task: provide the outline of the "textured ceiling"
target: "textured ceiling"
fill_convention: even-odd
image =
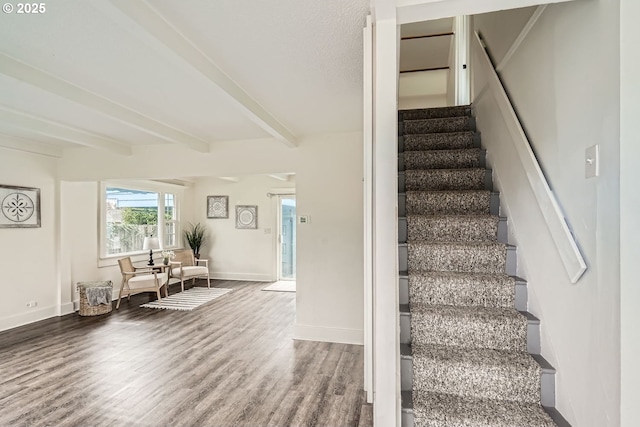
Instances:
[[[47,12],[39,15],[4,14],[0,28],[0,144],[15,137],[65,148],[78,144],[125,153],[137,145],[181,143],[204,152],[211,142],[274,136],[294,145],[300,136],[318,133],[360,130],[362,121],[362,31],[369,8],[368,0],[341,1],[281,0],[277,2],[258,0],[162,0],[130,2],[126,0],[67,0],[47,4]]]

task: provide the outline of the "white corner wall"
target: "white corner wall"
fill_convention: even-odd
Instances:
[[[295,190],[295,181],[293,176],[288,182],[279,181],[265,175],[240,176],[238,182],[225,181],[218,178],[199,178],[193,188],[193,205],[191,209],[192,222],[206,225],[208,232],[208,240],[201,251],[202,257],[209,259],[211,277],[219,279],[259,281],[276,281],[277,272],[276,268],[277,256],[276,250],[278,197],[268,197],[267,193],[287,188]],[[235,211],[236,205],[256,205],[258,214],[258,229],[235,229],[236,220]],[[229,197],[229,218],[223,219],[206,218],[206,197],[212,195],[225,195]]]
[[[561,263],[555,256],[555,247],[541,214],[524,186],[514,194],[500,194],[506,208],[527,206],[523,213],[509,218],[509,225],[517,240],[520,272],[529,282],[529,311],[542,319],[542,353],[557,369],[557,407],[572,425],[584,427],[617,426],[620,421],[620,338],[619,165],[619,103],[620,99],[619,76],[619,3],[614,0],[586,1],[549,5],[531,31],[502,70],[501,76],[549,182],[565,214],[588,265],[588,269],[577,285],[571,283]],[[519,11],[488,15],[475,16],[475,24],[492,52],[491,40],[515,40],[520,29],[499,23],[514,19],[524,23]],[[500,126],[495,103],[488,94],[475,107],[483,140],[492,142],[505,137]],[[506,153],[489,153],[498,188],[503,180],[516,176],[517,162]],[[600,146],[600,177],[589,179],[584,178],[584,150],[596,143]],[[506,52],[507,46],[493,46],[493,52]]]
[[[41,228],[0,228],[0,258],[3,264],[3,277],[0,281],[3,297],[0,301],[0,331],[58,315],[61,311],[58,274],[58,190],[56,177],[57,159],[0,148],[0,184],[8,185],[40,188],[41,202]],[[38,306],[31,308],[26,307],[29,301],[36,301]]]

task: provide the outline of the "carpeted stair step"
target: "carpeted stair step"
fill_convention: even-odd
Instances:
[[[475,118],[468,116],[460,116],[462,117],[425,119],[419,120],[405,120],[398,124],[399,134],[400,135],[435,133],[471,131],[475,131]]]
[[[491,214],[498,214],[499,199],[497,193],[485,190],[457,190],[453,191],[409,191],[399,194],[400,211],[398,215],[407,215],[416,214],[433,215],[437,214],[450,215],[468,215]]]
[[[404,151],[442,150],[480,148],[480,141],[479,134],[472,131],[463,131],[461,132],[453,132],[426,134],[418,134],[404,135],[399,146]]]
[[[426,392],[417,392],[413,397],[413,410],[416,426],[423,427],[528,427],[556,427],[556,424],[542,406],[538,404],[500,400],[465,398],[456,395]]]
[[[527,352],[527,337],[528,321],[527,317],[512,308],[462,307],[435,305],[424,305],[411,303],[410,309],[411,325],[411,341],[413,345],[422,344],[428,344],[469,348],[484,348]]]
[[[462,106],[455,106],[423,109],[405,110],[399,110],[399,121],[408,120],[412,120],[436,118],[443,118],[463,116],[470,116],[472,113],[470,105],[466,105]]]
[[[496,241],[498,236],[498,229],[500,222],[500,217],[492,215],[408,215],[406,219],[407,221],[407,241],[419,241],[423,240],[436,241]]]
[[[482,399],[497,399],[539,404],[541,400],[540,392],[542,368],[528,353],[488,349],[472,349],[448,346],[426,345],[412,345],[413,377],[413,392],[435,392]]]
[[[490,170],[479,168],[473,169],[439,169],[417,170],[407,170],[398,174],[399,192],[408,191],[425,191],[464,190],[488,190],[492,188],[492,180]]]
[[[484,161],[486,152],[478,148],[470,148],[468,149],[444,150],[405,151],[399,155],[401,162],[398,170],[442,169],[453,169],[476,168],[485,167]]]
[[[408,274],[408,287],[409,301],[415,305],[449,305],[463,307],[481,307],[510,308],[514,307],[516,295],[516,278],[505,274],[460,273],[456,272],[419,272]]]
[[[408,243],[408,260],[407,269],[410,273],[418,271],[442,271],[498,274],[507,272],[507,244],[492,242],[432,242],[420,241]]]

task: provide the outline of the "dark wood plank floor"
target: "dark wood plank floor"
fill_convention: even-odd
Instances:
[[[232,292],[190,312],[138,308],[152,297],[145,294],[134,296],[111,314],[98,317],[81,317],[76,314],[47,320],[0,333],[0,426],[92,426],[371,426],[371,406],[366,404],[363,389],[363,347],[359,346],[292,340],[295,315],[295,293],[260,291],[265,285],[248,282],[213,281],[214,286],[234,288]]]

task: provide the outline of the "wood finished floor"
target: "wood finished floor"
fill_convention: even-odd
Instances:
[[[366,404],[363,389],[363,347],[359,346],[292,340],[295,315],[295,294],[286,292],[261,292],[265,285],[248,282],[213,281],[214,286],[232,288],[233,292],[189,312],[138,308],[151,297],[146,294],[134,296],[109,315],[97,317],[81,317],[76,314],[47,320],[0,333],[0,427],[62,426],[91,427],[128,426],[372,426],[372,407]]]

